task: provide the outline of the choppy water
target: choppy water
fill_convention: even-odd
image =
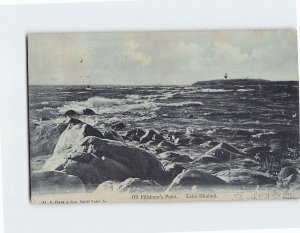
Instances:
[[[211,136],[220,141],[227,141],[242,149],[261,144],[268,145],[284,153],[299,153],[299,108],[298,83],[288,83],[270,84],[266,86],[222,86],[218,85],[198,86],[94,86],[90,89],[83,86],[29,86],[29,111],[30,121],[42,124],[47,124],[60,121],[66,111],[71,109],[81,114],[83,109],[89,108],[95,111],[97,115],[87,116],[81,115],[77,118],[103,131],[110,126],[113,122],[122,121],[126,124],[127,130],[132,128],[153,129],[166,134],[175,131],[199,131]],[[251,138],[242,138],[234,136],[239,128],[253,133]],[[179,148],[179,150],[187,151],[193,155],[197,155],[208,148]],[[50,121],[41,121],[41,117],[50,117]]]

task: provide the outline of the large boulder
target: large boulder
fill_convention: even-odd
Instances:
[[[109,180],[107,181],[106,181],[102,183],[98,186],[94,192],[97,193],[114,192],[116,192],[118,188],[118,185],[122,182]]]
[[[78,145],[81,140],[85,137],[90,136],[95,136],[100,138],[104,137],[100,131],[89,125],[84,123],[79,123],[81,124],[69,124],[62,134],[61,135],[55,147],[54,152],[55,153],[59,153],[72,147],[75,145]]]
[[[66,148],[63,151],[59,150],[50,157],[43,166],[43,170],[56,170],[65,171],[66,173],[78,176],[83,182],[87,188],[95,188],[101,183],[107,180],[111,180],[122,181],[130,177],[134,177],[146,180],[153,180],[161,184],[166,182],[164,169],[159,161],[150,153],[142,149],[132,146],[125,145],[124,143],[110,140],[103,139],[93,136],[84,137],[77,145],[73,145],[70,149],[69,146],[71,143],[65,140],[59,141],[58,144],[63,144],[58,148]],[[83,131],[78,127],[76,133],[74,129],[74,134],[78,134]]]
[[[41,156],[51,154],[53,153],[56,145],[62,132],[67,128],[67,124],[45,124],[37,126],[34,128],[36,129],[30,130],[30,156],[33,157]]]
[[[146,192],[151,193],[161,191],[163,190],[163,186],[162,186],[156,182],[151,180],[143,180],[139,178],[134,178],[130,177],[122,182],[114,181],[106,181],[102,183],[98,186],[94,192],[95,193],[99,193],[112,192],[116,193],[117,192],[137,193],[141,193]]]
[[[169,182],[169,183],[173,181],[173,179],[185,169],[182,165],[175,163],[167,163],[164,167],[166,174],[167,179]]]
[[[231,169],[222,171],[216,174],[216,176],[222,179],[231,184],[236,185],[261,185],[274,184],[276,183],[276,179],[275,179],[271,176],[265,173],[257,171],[253,171],[248,169],[241,168],[237,168],[235,169]]]
[[[148,193],[160,191],[164,188],[161,185],[154,181],[150,180],[142,180],[139,178],[129,178],[127,179],[118,185],[117,191],[120,192],[127,192],[131,193],[148,192]]]
[[[31,193],[34,194],[49,194],[68,193],[72,193],[85,192],[85,188],[81,180],[77,177],[73,175],[69,175],[63,172],[57,171],[39,171],[35,172],[31,172]]]
[[[202,156],[198,159],[202,162],[211,162],[209,161],[216,162],[223,162],[228,161],[234,159],[238,157],[243,157],[245,154],[236,148],[228,144],[229,143],[222,142],[208,151]]]
[[[177,176],[175,178],[168,188],[168,191],[172,191],[178,189],[183,189],[190,188],[195,185],[202,186],[210,186],[225,185],[226,183],[225,181],[215,176],[209,174],[201,170],[195,169],[192,169],[184,171]]]

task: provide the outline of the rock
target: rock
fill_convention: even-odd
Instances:
[[[163,166],[164,167],[167,165],[173,163],[167,160],[161,159],[160,159],[159,160]]]
[[[124,181],[126,179],[130,177],[139,178],[145,180],[153,180],[163,185],[166,181],[165,173],[161,163],[156,159],[154,155],[142,149],[132,146],[127,145],[121,142],[103,139],[93,136],[89,136],[83,138],[78,144],[65,151],[60,150],[47,160],[43,167],[43,170],[56,170],[65,171],[66,173],[78,176],[82,181],[86,188],[92,189],[97,187],[101,183],[108,180]],[[65,146],[61,146],[61,148],[68,148],[69,143]],[[81,132],[79,127],[77,131]]]
[[[118,192],[122,192],[137,193],[146,192],[151,193],[160,191],[164,188],[163,187],[154,181],[148,180],[142,180],[139,178],[129,178],[127,179],[118,185],[117,190]]]
[[[140,142],[142,143],[146,143],[150,141],[160,142],[164,140],[164,137],[153,130],[149,130],[141,137]]]
[[[81,140],[85,137],[90,136],[95,136],[100,138],[104,137],[101,132],[89,125],[84,123],[80,124],[69,124],[62,134],[61,135],[55,147],[54,152],[55,153],[59,153],[72,147],[75,145],[78,145]]]
[[[29,122],[29,131],[32,132],[39,126],[40,126],[38,123],[34,122]]]
[[[95,115],[96,113],[91,109],[87,108],[83,110],[83,114],[86,115]]]
[[[171,162],[176,162],[187,163],[192,161],[192,159],[187,155],[185,155],[181,154],[168,151],[169,152],[164,152],[159,154],[158,157],[158,158],[163,160],[167,160]]]
[[[118,131],[124,129],[125,129],[125,124],[122,122],[116,122],[118,123],[114,123],[111,127],[111,129],[116,130],[114,131]]]
[[[67,120],[63,123],[76,124],[82,124],[84,123],[80,120],[75,118],[67,118]]]
[[[121,135],[120,136],[117,132],[113,131],[108,131],[104,133],[104,138],[111,140],[119,141],[123,142],[124,141]]]
[[[243,152],[242,152],[238,149],[225,142],[220,143],[217,147],[216,145],[215,149],[216,147],[224,149],[232,153],[239,154],[243,154]]]
[[[210,150],[203,156],[202,155],[202,160],[206,158],[212,157],[216,159],[216,162],[222,162],[229,161],[236,158],[236,155],[234,153],[230,152],[225,149],[221,148],[214,148]]]
[[[107,180],[109,181],[106,181],[102,183],[98,186],[94,192],[96,193],[107,192],[116,192],[118,187],[118,185],[122,182]]]
[[[48,117],[43,117],[42,116],[41,121],[49,121],[51,119]]]
[[[95,193],[108,192],[114,192],[114,193],[118,192],[125,193],[123,192],[132,193],[141,193],[146,192],[151,193],[155,192],[162,191],[163,187],[154,181],[148,180],[142,180],[138,178],[133,178],[131,177],[122,182],[113,181],[109,180],[104,182],[99,185],[95,191]]]
[[[168,141],[164,140],[165,141],[161,141],[157,146],[157,147],[156,151],[159,152],[175,150],[177,147],[176,145]]]
[[[176,138],[174,141],[175,144],[179,146],[187,146],[190,142],[191,139],[189,138]]]
[[[297,187],[300,192],[300,175],[299,173],[297,174],[292,174],[290,177],[289,185],[293,187],[294,188],[296,188]]]
[[[291,166],[287,167],[282,168],[278,175],[278,180],[281,181],[285,180],[288,177],[294,174],[299,174],[298,170],[295,168]]]
[[[169,139],[175,141],[178,137],[178,139],[187,138],[187,137],[184,131],[176,131],[178,132],[173,132],[168,135],[168,137]]]
[[[206,142],[205,138],[203,137],[193,137],[189,142],[189,144],[194,145],[200,145]]]
[[[196,163],[200,162],[203,163],[215,163],[219,162],[219,159],[211,155],[203,154],[205,155],[203,155],[194,162]]]
[[[191,187],[195,185],[204,186],[210,186],[225,185],[226,183],[225,181],[215,176],[209,174],[201,170],[193,169],[191,169],[183,172],[176,176],[175,178],[168,188],[168,191],[172,191],[178,189],[184,189],[187,187],[191,188]]]
[[[128,131],[126,135],[124,137],[125,140],[134,141],[135,141],[139,142],[141,139],[141,138],[145,133],[146,132],[140,129],[135,129],[133,130]]]
[[[275,184],[276,180],[272,177],[269,175],[265,173],[242,168],[238,168],[236,169],[225,170],[216,174],[217,176],[218,177],[233,185],[258,185]]]
[[[63,114],[65,115],[63,116],[75,116],[79,114],[73,110],[69,110]]]
[[[84,186],[82,182],[78,177],[71,175],[69,175],[63,172],[57,171],[38,171],[36,172],[32,172],[31,175],[31,193],[34,194],[47,194],[70,193],[78,193],[85,192],[85,190]]]
[[[173,179],[184,170],[184,167],[182,165],[175,163],[169,163],[164,166],[164,167],[166,174],[167,180],[170,182],[172,182]]]
[[[133,113],[130,111],[125,111],[125,112],[121,114],[123,115],[131,115]]]
[[[209,141],[206,143],[210,146],[214,147],[218,145],[219,143],[220,145],[220,142],[214,141]]]
[[[191,119],[195,117],[193,115],[189,115],[188,118]]]
[[[53,153],[56,145],[60,136],[65,129],[67,128],[67,124],[52,124],[50,125],[42,125],[38,126],[33,130],[30,129],[30,156],[33,157],[41,156],[51,154]]]
[[[299,171],[300,169],[300,157],[297,159],[287,159],[283,160],[281,165],[283,166],[281,167],[285,167],[292,166],[298,169]]]
[[[215,158],[220,162],[228,161],[236,158],[236,157],[244,155],[245,154],[236,148],[224,142],[223,142],[219,144],[205,153],[205,156],[211,156]]]
[[[250,156],[253,157],[261,153],[267,153],[269,152],[271,148],[267,146],[257,146],[244,150],[245,153]]]

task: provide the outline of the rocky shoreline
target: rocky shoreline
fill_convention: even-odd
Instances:
[[[30,124],[31,187],[32,194],[76,193],[112,191],[121,192],[160,192],[182,190],[193,190],[205,187],[255,187],[259,188],[278,187],[300,190],[300,159],[298,155],[283,157],[267,146],[255,146],[243,149],[237,148],[229,143],[219,140],[201,132],[189,129],[185,131],[171,132],[160,132],[155,129],[130,128],[122,121],[113,123],[107,131],[102,132],[90,125],[76,118],[76,111],[66,113],[64,122],[39,125]],[[187,148],[192,145],[202,145],[206,152],[194,157],[178,152],[178,149]],[[235,133],[234,137],[246,138],[251,136],[255,141],[255,137],[274,137],[274,135],[261,134],[255,132],[239,130]],[[94,115],[93,110],[87,109],[84,114]]]

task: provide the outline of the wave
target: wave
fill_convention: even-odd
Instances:
[[[40,109],[36,109],[36,112],[51,111],[56,109],[55,108],[49,107],[44,107]]]
[[[59,113],[64,113],[69,110],[73,110],[79,113],[83,113],[83,109],[89,108],[93,109],[97,114],[120,113],[130,111],[140,111],[138,110],[146,111],[144,110],[153,111],[160,109],[153,101],[145,100],[141,100],[138,95],[128,95],[127,98],[122,99],[112,98],[97,97],[92,97],[85,101],[73,101],[58,108]]]
[[[205,89],[201,89],[200,92],[209,93],[207,92],[214,93],[218,93],[221,92],[219,93],[224,92],[231,92],[234,90],[219,89],[207,88],[203,88]]]
[[[159,106],[172,106],[176,107],[191,106],[197,105],[201,106],[204,105],[202,102],[198,101],[182,101],[184,102],[168,103],[160,103]]]
[[[238,89],[235,91],[242,92],[255,91],[255,89]]]

